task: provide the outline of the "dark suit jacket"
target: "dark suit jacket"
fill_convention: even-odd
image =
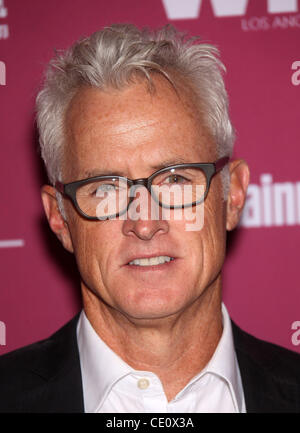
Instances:
[[[80,364],[76,335],[77,315],[50,338],[4,355],[0,357],[0,412],[41,412],[45,413],[74,412],[83,412],[84,408]],[[300,355],[296,353],[258,339],[246,333],[232,323],[235,346],[243,384],[247,412],[300,412]]]

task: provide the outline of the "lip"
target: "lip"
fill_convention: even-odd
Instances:
[[[177,258],[178,257],[175,257],[169,253],[163,252],[157,252],[159,253],[140,254],[136,254],[129,257],[124,265],[124,266],[128,266],[133,267],[140,268],[143,266],[135,265],[129,265],[129,263],[136,259],[140,259],[147,258],[149,259],[155,257],[161,256],[165,256],[172,257],[174,260],[167,262],[163,264],[150,266],[145,266],[145,268],[156,268],[159,266],[161,267],[167,264],[174,262]]]

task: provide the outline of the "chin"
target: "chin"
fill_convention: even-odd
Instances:
[[[159,293],[152,289],[150,292],[137,295],[120,303],[118,310],[123,312],[128,317],[135,319],[142,319],[149,320],[170,317],[183,310],[190,304],[188,297],[183,295],[183,291],[174,291],[174,289],[169,291],[161,288]],[[162,292],[164,292],[164,296],[162,296]]]
[[[155,309],[148,310],[150,309],[145,309],[143,310],[127,311],[123,313],[128,319],[132,321],[135,320],[140,322],[147,322],[155,320],[163,319],[174,316],[178,311],[174,311],[169,309],[153,310]]]

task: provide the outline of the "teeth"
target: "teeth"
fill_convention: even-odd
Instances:
[[[166,262],[171,262],[169,261],[174,260],[174,258],[167,256],[158,256],[156,257],[146,258],[136,259],[130,262],[129,261],[129,265],[148,266],[150,266],[162,264]]]

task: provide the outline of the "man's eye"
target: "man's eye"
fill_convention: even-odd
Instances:
[[[116,191],[116,185],[112,184],[104,184],[99,186],[92,191],[92,195],[101,196],[105,193],[110,193]]]
[[[188,179],[180,175],[174,174],[169,176],[165,179],[164,183],[171,184],[179,184],[188,182]]]

